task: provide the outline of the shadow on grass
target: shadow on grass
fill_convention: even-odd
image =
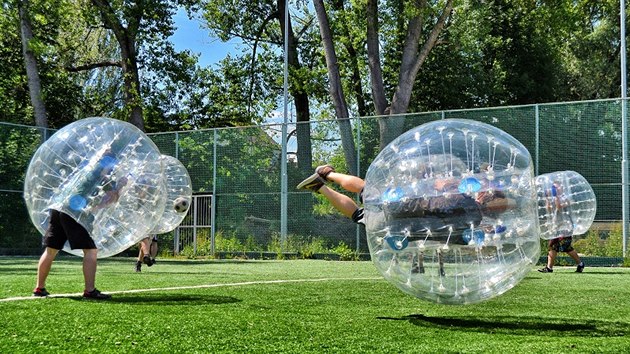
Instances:
[[[91,301],[103,303],[114,303],[146,305],[148,304],[173,305],[183,305],[187,306],[196,305],[213,305],[242,302],[242,300],[233,297],[225,296],[201,295],[168,295],[146,294],[116,294],[111,299],[105,300],[92,300],[84,299],[81,297],[72,297],[73,300],[82,301]]]
[[[28,267],[21,268],[23,267],[18,267],[8,268],[0,267],[0,274],[3,275],[15,275],[36,274],[37,272],[36,264],[35,267]]]
[[[591,319],[586,323],[575,319],[555,318],[511,317],[490,317],[484,319],[469,317],[436,317],[414,314],[398,318],[390,317],[377,317],[377,319],[407,321],[414,325],[424,327],[438,327],[444,329],[474,331],[486,333],[496,333],[516,335],[542,335],[551,336],[614,337],[630,335],[630,323],[597,321]]]
[[[167,259],[163,259],[164,264],[188,265],[195,264],[193,265],[206,264],[218,265],[225,264],[242,264],[257,263],[261,262],[254,260],[237,260],[231,259],[227,260],[225,259],[203,260],[183,260]],[[162,260],[158,258],[158,262],[161,262]]]
[[[601,271],[593,270],[593,268],[590,268],[581,273],[573,272],[562,272],[562,274],[566,274],[571,275],[580,276],[597,275],[626,275],[630,274],[628,272],[620,271],[607,271],[605,272]]]

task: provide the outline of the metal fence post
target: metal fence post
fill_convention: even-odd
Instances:
[[[539,106],[537,103],[535,106],[535,162],[535,176],[539,176],[539,154],[540,134],[540,121]]]
[[[215,256],[215,242],[216,220],[216,196],[217,174],[217,131],[216,127],[213,131],[213,176],[212,187],[211,210],[211,255]]]
[[[355,145],[356,145],[357,161],[357,167],[356,165],[357,174],[360,174],[360,170],[361,164],[360,166],[361,136],[361,120],[359,117],[357,120],[356,118],[357,133],[356,135],[357,137]],[[361,228],[360,230],[361,225],[356,224],[356,252],[359,253],[360,249],[360,242]],[[355,197],[358,199],[358,196]]]
[[[621,118],[622,122],[622,221],[623,256],[625,257],[627,253],[628,233],[627,227],[628,221],[628,184],[627,143],[627,99],[627,84],[626,51],[626,28],[625,23],[626,19],[625,10],[625,0],[621,0],[620,3],[620,63],[621,88],[622,110],[622,114]]]

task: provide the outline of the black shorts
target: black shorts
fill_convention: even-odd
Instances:
[[[559,237],[561,238],[557,238],[549,240],[548,245],[548,249],[551,250],[558,252],[571,252],[575,249],[572,246],[572,237]]]
[[[73,218],[66,214],[55,210],[50,210],[50,222],[43,241],[44,246],[59,250],[63,249],[64,245],[68,241],[71,249],[95,249],[97,248],[94,242],[85,228],[76,222]]]

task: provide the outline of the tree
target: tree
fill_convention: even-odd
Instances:
[[[566,24],[568,33],[563,39],[563,63],[566,70],[566,81],[570,93],[562,100],[583,100],[619,97],[621,80],[620,69],[620,57],[621,49],[619,20],[620,16],[619,1],[613,0],[604,0],[602,1],[592,1],[570,2],[568,12],[572,21]]]
[[[231,2],[219,0],[208,2],[204,7],[203,14],[207,27],[218,37],[223,40],[238,38],[243,42],[243,46],[251,48],[251,60],[249,80],[260,79],[264,80],[260,85],[275,93],[274,103],[282,94],[282,69],[265,78],[256,77],[254,72],[267,65],[270,56],[261,55],[259,51],[275,53],[274,68],[282,68],[283,56],[278,53],[283,51],[285,40],[287,44],[287,56],[289,76],[289,92],[293,98],[296,115],[296,136],[299,148],[297,152],[299,168],[305,172],[311,169],[312,158],[309,121],[311,117],[309,96],[314,95],[314,91],[321,90],[315,84],[318,72],[313,67],[320,64],[313,61],[313,57],[307,54],[312,44],[302,38],[309,39],[312,18],[307,16],[297,20],[298,28],[294,28],[293,16],[289,13],[288,24],[288,35],[285,39],[285,0],[270,0],[254,2]]]
[[[400,61],[398,66],[398,76],[391,100],[388,102],[384,87],[379,48],[378,0],[367,0],[367,35],[368,61],[370,65],[371,82],[373,99],[377,115],[393,115],[379,119],[381,150],[402,132],[403,118],[394,115],[407,112],[416,76],[431,51],[436,44],[446,22],[450,18],[453,5],[453,0],[446,0],[439,10],[431,8],[431,3],[426,0],[415,0],[396,4],[402,7],[404,11],[400,12],[392,11],[399,27],[396,34],[405,36],[401,46],[395,46],[395,51],[400,54]],[[428,29],[428,33],[423,37],[423,32]]]
[[[29,0],[17,0],[20,23],[20,30],[22,42],[22,48],[27,76],[31,103],[34,109],[36,125],[44,128],[48,127],[45,105],[42,96],[41,81],[39,75],[37,61],[34,53],[31,47],[33,39],[33,35],[31,23],[29,16]]]
[[[314,5],[317,15],[324,52],[326,60],[329,83],[329,91],[336,114],[336,118],[339,123],[339,127],[346,164],[351,174],[358,176],[356,156],[356,149],[352,135],[352,129],[349,119],[349,114],[343,89],[335,50],[331,31],[323,0],[313,0]]]
[[[168,35],[173,32],[171,16],[174,12],[174,4],[160,1],[139,1],[122,5],[104,0],[92,0],[93,5],[99,13],[100,19],[105,27],[112,31],[120,47],[121,59],[119,63],[123,73],[123,86],[126,108],[129,114],[129,121],[140,129],[144,131],[144,123],[139,70],[138,63],[138,41],[144,34],[148,38]]]

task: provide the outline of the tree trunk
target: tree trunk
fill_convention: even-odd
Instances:
[[[447,19],[449,18],[452,11],[452,0],[448,0],[443,9],[440,17],[432,29],[421,50],[418,50],[423,23],[422,18],[422,10],[410,20],[400,68],[398,85],[392,100],[391,110],[390,114],[399,114],[407,112],[414,83],[418,73],[422,65],[433,47],[434,47]],[[422,2],[417,4],[423,10],[427,5],[426,0],[417,0]]]
[[[353,175],[358,175],[356,152],[352,131],[347,105],[341,82],[340,74],[330,28],[325,8],[322,0],[313,0],[314,6],[317,14],[326,61],[329,80],[329,91],[335,110],[339,126],[344,155],[349,172]]]
[[[380,57],[379,41],[378,36],[378,0],[368,0],[366,12],[367,20],[367,47],[368,65],[370,70],[370,74],[372,95],[375,107],[375,114],[378,116],[388,115],[387,102],[385,95]],[[382,117],[378,119],[380,140],[380,151],[393,139],[389,134],[395,129],[388,127],[391,122],[389,117]]]
[[[127,38],[121,45],[122,66],[124,81],[124,88],[126,105],[129,112],[129,122],[143,131],[145,130],[144,124],[142,102],[140,91],[140,82],[136,57],[135,42]]]
[[[404,117],[396,116],[407,112],[414,83],[420,69],[437,40],[444,26],[452,11],[452,0],[447,1],[440,16],[423,45],[421,50],[418,49],[423,26],[423,9],[427,7],[427,0],[416,0],[416,7],[419,11],[409,22],[403,52],[399,74],[399,79],[389,109],[384,108],[387,105],[384,92],[381,66],[379,58],[378,37],[377,0],[368,0],[367,7],[367,41],[369,65],[371,74],[372,89],[377,115],[393,115],[389,117],[379,118],[380,144],[381,150],[402,133],[402,129],[404,125]]]
[[[312,152],[310,134],[310,107],[307,94],[302,89],[296,89],[289,84],[289,91],[294,98],[296,113],[296,119],[298,123],[296,126],[296,135],[298,147],[297,154],[298,164],[298,168],[305,172],[310,172],[312,168]],[[285,0],[277,0],[279,15],[279,22],[283,38],[283,42],[287,39],[288,49],[288,60],[289,72],[300,69],[301,65],[299,61],[297,50],[297,45],[289,16],[288,23],[288,38],[284,39],[285,13]]]
[[[353,40],[352,35],[348,27],[348,21],[342,19],[340,24],[344,35],[349,39],[343,42],[345,48],[348,54],[348,58],[350,61],[350,67],[352,71],[351,77],[352,89],[355,96],[359,118],[370,115],[370,112],[368,111],[364,97],[363,87],[361,77],[361,72],[359,66],[358,55],[356,48],[352,45]],[[344,4],[344,0],[332,0],[332,7],[334,11],[345,14],[347,13]]]
[[[30,47],[30,43],[33,38],[32,28],[28,13],[29,4],[29,0],[18,1],[22,48],[28,82],[29,91],[32,107],[33,105],[36,126],[44,128],[48,127],[46,110],[42,95],[41,81],[39,76],[37,62],[34,54]]]
[[[99,11],[101,19],[107,28],[113,31],[121,50],[121,64],[123,73],[125,105],[129,115],[129,122],[143,131],[145,130],[144,123],[141,93],[140,92],[140,83],[137,62],[137,54],[135,44],[136,38],[135,38],[141,18],[133,18],[127,21],[127,27],[124,26],[117,16],[109,2],[106,0],[92,0],[92,3]],[[142,4],[137,5],[142,7]]]
[[[383,82],[382,70],[380,60],[380,54],[378,34],[378,0],[368,0],[366,12],[367,20],[367,48],[368,64],[370,71],[371,87],[375,110],[376,115],[384,115],[387,107],[387,101],[385,97],[385,92]]]

